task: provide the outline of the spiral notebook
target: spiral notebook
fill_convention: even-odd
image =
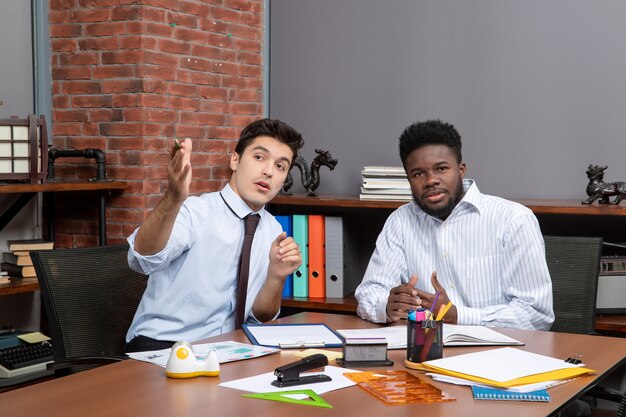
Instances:
[[[527,392],[517,392],[505,389],[494,388],[474,385],[472,387],[473,398],[479,400],[513,401],[549,402],[550,402],[550,397],[547,390],[543,389]]]

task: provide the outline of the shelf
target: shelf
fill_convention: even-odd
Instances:
[[[37,278],[24,278],[20,280],[14,281],[8,281],[8,278],[2,277],[0,280],[0,296],[31,292],[39,290],[39,286]]]
[[[279,195],[272,200],[270,204],[289,206],[306,206],[329,207],[358,208],[389,209],[395,209],[407,203],[406,201],[362,200],[358,196],[336,195],[321,195],[313,197],[302,194],[295,194],[291,196]],[[583,205],[579,200],[534,199],[520,199],[515,201],[530,208],[535,214],[584,215],[619,216],[626,216],[626,206],[614,205],[601,205],[597,203],[590,205]]]
[[[357,302],[353,295],[343,298],[318,298],[296,297],[283,297],[281,303],[281,307],[287,307],[306,310],[310,309],[337,312],[348,312],[356,314]]]
[[[110,181],[81,181],[80,182],[52,181],[43,184],[11,183],[0,183],[0,194],[30,193],[43,192],[59,192],[82,191],[114,190],[112,189],[122,190],[127,188],[128,183],[124,181]]]

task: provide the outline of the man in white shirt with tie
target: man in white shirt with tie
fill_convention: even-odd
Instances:
[[[232,174],[228,184],[220,191],[190,197],[192,141],[188,138],[174,148],[168,168],[168,189],[144,222],[128,239],[130,246],[128,260],[132,269],[149,275],[148,284],[126,338],[128,352],[162,349],[182,340],[191,342],[234,330],[237,307],[237,294],[239,262],[244,242],[244,219],[250,214],[260,216],[251,245],[247,294],[242,315],[244,321],[266,321],[277,317],[285,278],[296,270],[302,261],[298,245],[283,232],[279,222],[263,208],[280,190],[303,142],[300,134],[280,120],[261,119],[244,128],[230,160]]]
[[[410,125],[400,137],[400,155],[411,186],[414,202],[400,207],[391,214],[378,238],[365,275],[355,294],[358,302],[357,312],[360,317],[375,322],[394,322],[406,317],[408,312],[424,306],[436,315],[441,307],[451,301],[453,305],[444,316],[446,322],[451,323],[548,330],[554,320],[551,281],[546,262],[543,238],[536,218],[531,210],[517,203],[481,193],[473,180],[465,179],[466,165],[462,160],[460,135],[452,125],[435,119]],[[437,305],[432,305],[438,291]]]

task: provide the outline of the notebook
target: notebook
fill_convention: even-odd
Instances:
[[[473,398],[479,400],[513,401],[549,402],[550,402],[550,397],[547,390],[543,389],[527,392],[518,392],[505,389],[494,388],[474,385],[472,387]]]

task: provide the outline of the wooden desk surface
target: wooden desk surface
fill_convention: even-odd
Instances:
[[[551,403],[473,401],[469,388],[441,383],[434,384],[456,398],[454,402],[387,406],[357,387],[351,387],[322,395],[335,408],[325,409],[241,397],[244,392],[217,386],[221,382],[273,371],[276,367],[296,360],[293,350],[284,350],[277,354],[251,360],[222,364],[220,378],[200,378],[185,380],[167,379],[162,368],[146,363],[129,360],[58,379],[0,394],[0,410],[7,416],[109,416],[113,415],[136,416],[258,416],[277,417],[299,415],[314,416],[380,416],[384,415],[407,416],[427,415],[432,417],[468,415],[522,417],[551,415],[573,398],[579,395],[624,361],[626,339],[544,332],[503,329],[502,332],[527,342],[523,349],[555,357],[567,357],[580,352],[587,366],[599,372],[550,389]],[[376,326],[352,316],[315,313],[301,313],[278,321],[283,323],[312,322],[325,322],[332,328],[367,328]],[[409,371],[430,382],[422,373],[404,368],[405,349],[389,351],[389,358],[395,361],[393,369]],[[230,340],[248,342],[242,330],[209,339],[213,341]],[[443,355],[450,356],[476,351],[481,348],[446,348]]]

